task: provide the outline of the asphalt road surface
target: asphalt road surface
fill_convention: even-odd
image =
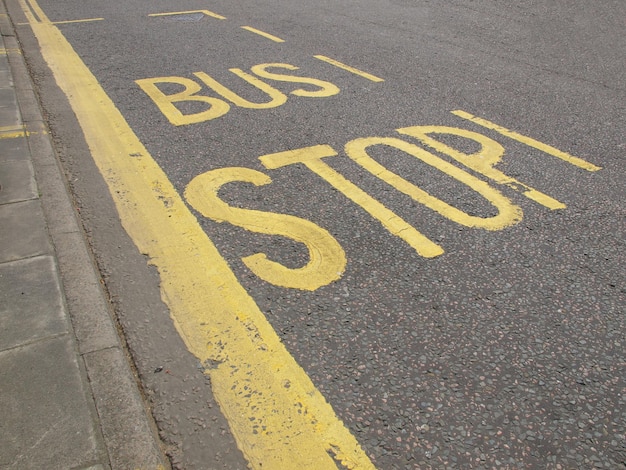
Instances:
[[[390,469],[433,468],[626,468],[625,244],[626,240],[626,4],[622,0],[503,2],[493,0],[281,1],[106,1],[7,1],[95,254],[174,468],[367,468]]]

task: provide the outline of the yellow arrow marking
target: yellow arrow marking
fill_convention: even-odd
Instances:
[[[165,16],[183,15],[197,13],[202,13],[208,16],[222,20],[227,19],[223,16],[207,10],[192,10],[190,11],[170,12],[150,14],[148,16],[154,17]]]

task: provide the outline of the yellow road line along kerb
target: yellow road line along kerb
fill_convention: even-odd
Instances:
[[[314,57],[325,62],[345,70],[374,82],[382,82],[385,80],[378,77],[345,64],[335,60],[322,55],[315,55]]]
[[[244,455],[254,469],[278,469],[291,468],[318,470],[336,470],[339,465],[352,469],[374,469],[372,463],[303,370],[288,352],[254,301],[242,286],[163,172],[128,125],[119,111],[58,29],[48,21],[34,0],[29,1],[42,21],[38,22],[23,0],[19,0],[41,47],[42,53],[58,84],[67,96],[79,121],[95,162],[108,185],[124,227],[142,253],[147,254],[160,273],[162,297],[169,307],[174,323],[190,351],[205,365],[216,398]]]

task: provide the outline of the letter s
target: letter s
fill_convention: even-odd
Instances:
[[[293,95],[305,97],[327,97],[335,95],[340,92],[339,88],[330,82],[312,78],[281,74],[269,72],[267,68],[281,68],[294,71],[300,68],[289,64],[281,63],[268,63],[266,64],[261,64],[251,67],[251,71],[260,77],[277,81],[308,84],[316,86],[320,88],[319,90],[309,91],[302,89],[297,89],[291,92]]]
[[[294,216],[232,207],[219,198],[218,191],[224,185],[231,182],[245,182],[260,186],[271,183],[270,177],[256,170],[238,167],[211,170],[196,177],[188,184],[184,194],[189,204],[204,216],[221,223],[225,221],[253,232],[274,235],[280,235],[305,244],[309,252],[309,261],[305,266],[295,269],[288,268],[274,261],[268,259],[264,253],[257,253],[242,259],[246,266],[260,278],[272,284],[284,287],[313,291],[340,278],[346,264],[345,252],[336,240],[326,230],[311,222]]]

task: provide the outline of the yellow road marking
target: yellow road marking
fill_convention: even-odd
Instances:
[[[280,43],[285,42],[284,40],[271,34],[265,32],[249,26],[241,26],[241,28],[254,33],[258,35],[262,36],[275,42]]]
[[[318,59],[340,68],[367,79],[376,82],[382,82],[385,80],[378,77],[345,64],[335,60],[322,55],[315,55],[314,57]]]
[[[103,18],[90,18],[86,19],[68,20],[67,20],[52,22],[49,23],[54,25],[63,24],[82,23],[89,22],[102,21],[105,19]],[[19,23],[17,24],[21,26],[25,25],[27,25],[31,24],[27,22],[25,23]]]
[[[150,14],[147,16],[153,17],[170,16],[177,15],[181,15],[197,13],[202,13],[208,16],[215,18],[224,20],[226,17],[215,13],[208,10],[192,10],[190,11],[169,12],[161,13]]]
[[[190,78],[172,76],[141,79],[135,81],[154,102],[159,109],[168,119],[171,123],[177,126],[198,123],[218,118],[229,112],[231,103],[242,108],[255,109],[266,109],[281,106],[287,102],[287,95],[265,82],[256,76],[279,82],[302,83],[312,85],[320,89],[314,90],[301,88],[290,91],[288,94],[303,97],[327,97],[332,96],[340,92],[339,88],[331,83],[313,78],[273,72],[267,69],[285,69],[291,71],[300,70],[295,66],[283,63],[269,63],[252,66],[251,70],[255,75],[250,74],[238,68],[231,68],[229,71],[267,95],[270,101],[262,102],[252,102],[240,96],[204,72],[197,72],[193,74],[206,86],[226,100],[200,94],[202,86]],[[183,114],[175,104],[188,101],[199,102],[207,104],[203,110],[190,114]],[[182,90],[172,94],[165,94],[158,84],[172,83],[182,86]]]
[[[30,133],[25,131],[22,131],[18,132],[0,132],[0,139],[16,138],[23,137],[30,135]]]
[[[522,219],[522,210],[498,191],[490,186],[485,182],[473,176],[454,165],[417,146],[396,138],[383,138],[367,137],[353,140],[346,144],[345,149],[347,156],[372,174],[413,199],[449,219],[462,225],[490,230],[499,230],[517,223]],[[474,190],[493,205],[498,210],[495,216],[485,218],[469,214],[437,198],[389,170],[368,155],[367,148],[378,145],[383,145],[397,149],[420,160],[430,166]]]
[[[280,235],[305,245],[309,253],[309,261],[304,267],[290,268],[268,258],[265,253],[258,253],[242,258],[243,263],[260,278],[275,285],[291,288],[313,291],[340,278],[344,271],[346,263],[345,252],[339,243],[328,231],[308,220],[289,215],[230,206],[219,198],[218,191],[226,184],[233,182],[245,182],[260,186],[272,183],[271,178],[265,174],[249,168],[234,167],[211,170],[195,177],[188,185],[183,194],[190,205],[204,216],[218,222],[227,222],[253,232],[271,235]]]
[[[44,129],[35,131],[29,130],[28,131],[24,125],[20,125],[16,126],[0,126],[0,139],[4,139],[26,137],[35,134],[43,134],[47,133]]]
[[[456,110],[451,113],[484,127],[495,131],[507,137],[537,149],[585,170],[590,171],[599,171],[601,168],[580,158],[573,156],[556,148],[498,125],[494,123],[461,110]]]
[[[525,184],[495,168],[496,164],[500,162],[505,152],[504,147],[494,140],[488,137],[469,130],[444,126],[413,126],[397,130],[402,134],[408,135],[416,138],[426,145],[444,154],[448,155],[460,163],[489,178],[522,193],[526,197],[553,210],[562,209],[566,207],[563,203]],[[480,146],[480,150],[471,154],[461,152],[432,137],[431,133],[437,135],[441,134],[456,135],[472,140]]]
[[[4,55],[13,54],[21,54],[21,50],[18,48],[12,48],[8,49],[4,48],[0,48],[0,54]]]
[[[0,126],[0,139],[14,139],[18,137],[25,137],[29,134],[24,126],[20,125],[21,126]]]
[[[420,255],[424,257],[431,258],[441,255],[444,251],[440,246],[430,240],[392,211],[388,209],[381,203],[324,162],[323,158],[337,156],[337,152],[331,147],[327,145],[318,145],[308,147],[264,155],[258,158],[267,169],[275,169],[292,164],[301,163],[329,183],[336,189],[362,208],[378,221],[391,233],[402,239]]]
[[[128,125],[122,115],[58,29],[49,22],[34,0],[29,0],[30,7],[38,13],[39,22],[24,0],[19,1],[39,42],[43,56],[61,88],[67,96],[81,126],[95,162],[108,185],[124,227],[142,253],[147,254],[160,273],[162,297],[169,307],[174,323],[190,351],[205,365],[216,398],[241,449],[254,469],[337,469],[339,463],[349,469],[374,469],[372,463],[303,370],[288,352],[254,301],[241,285],[166,176]]]
[[[63,24],[80,23],[89,22],[102,21],[105,19],[103,18],[89,18],[87,19],[69,20],[53,22],[52,24]]]
[[[14,133],[16,132],[25,133],[25,126],[23,125],[18,125],[14,126],[0,126],[0,133]]]

